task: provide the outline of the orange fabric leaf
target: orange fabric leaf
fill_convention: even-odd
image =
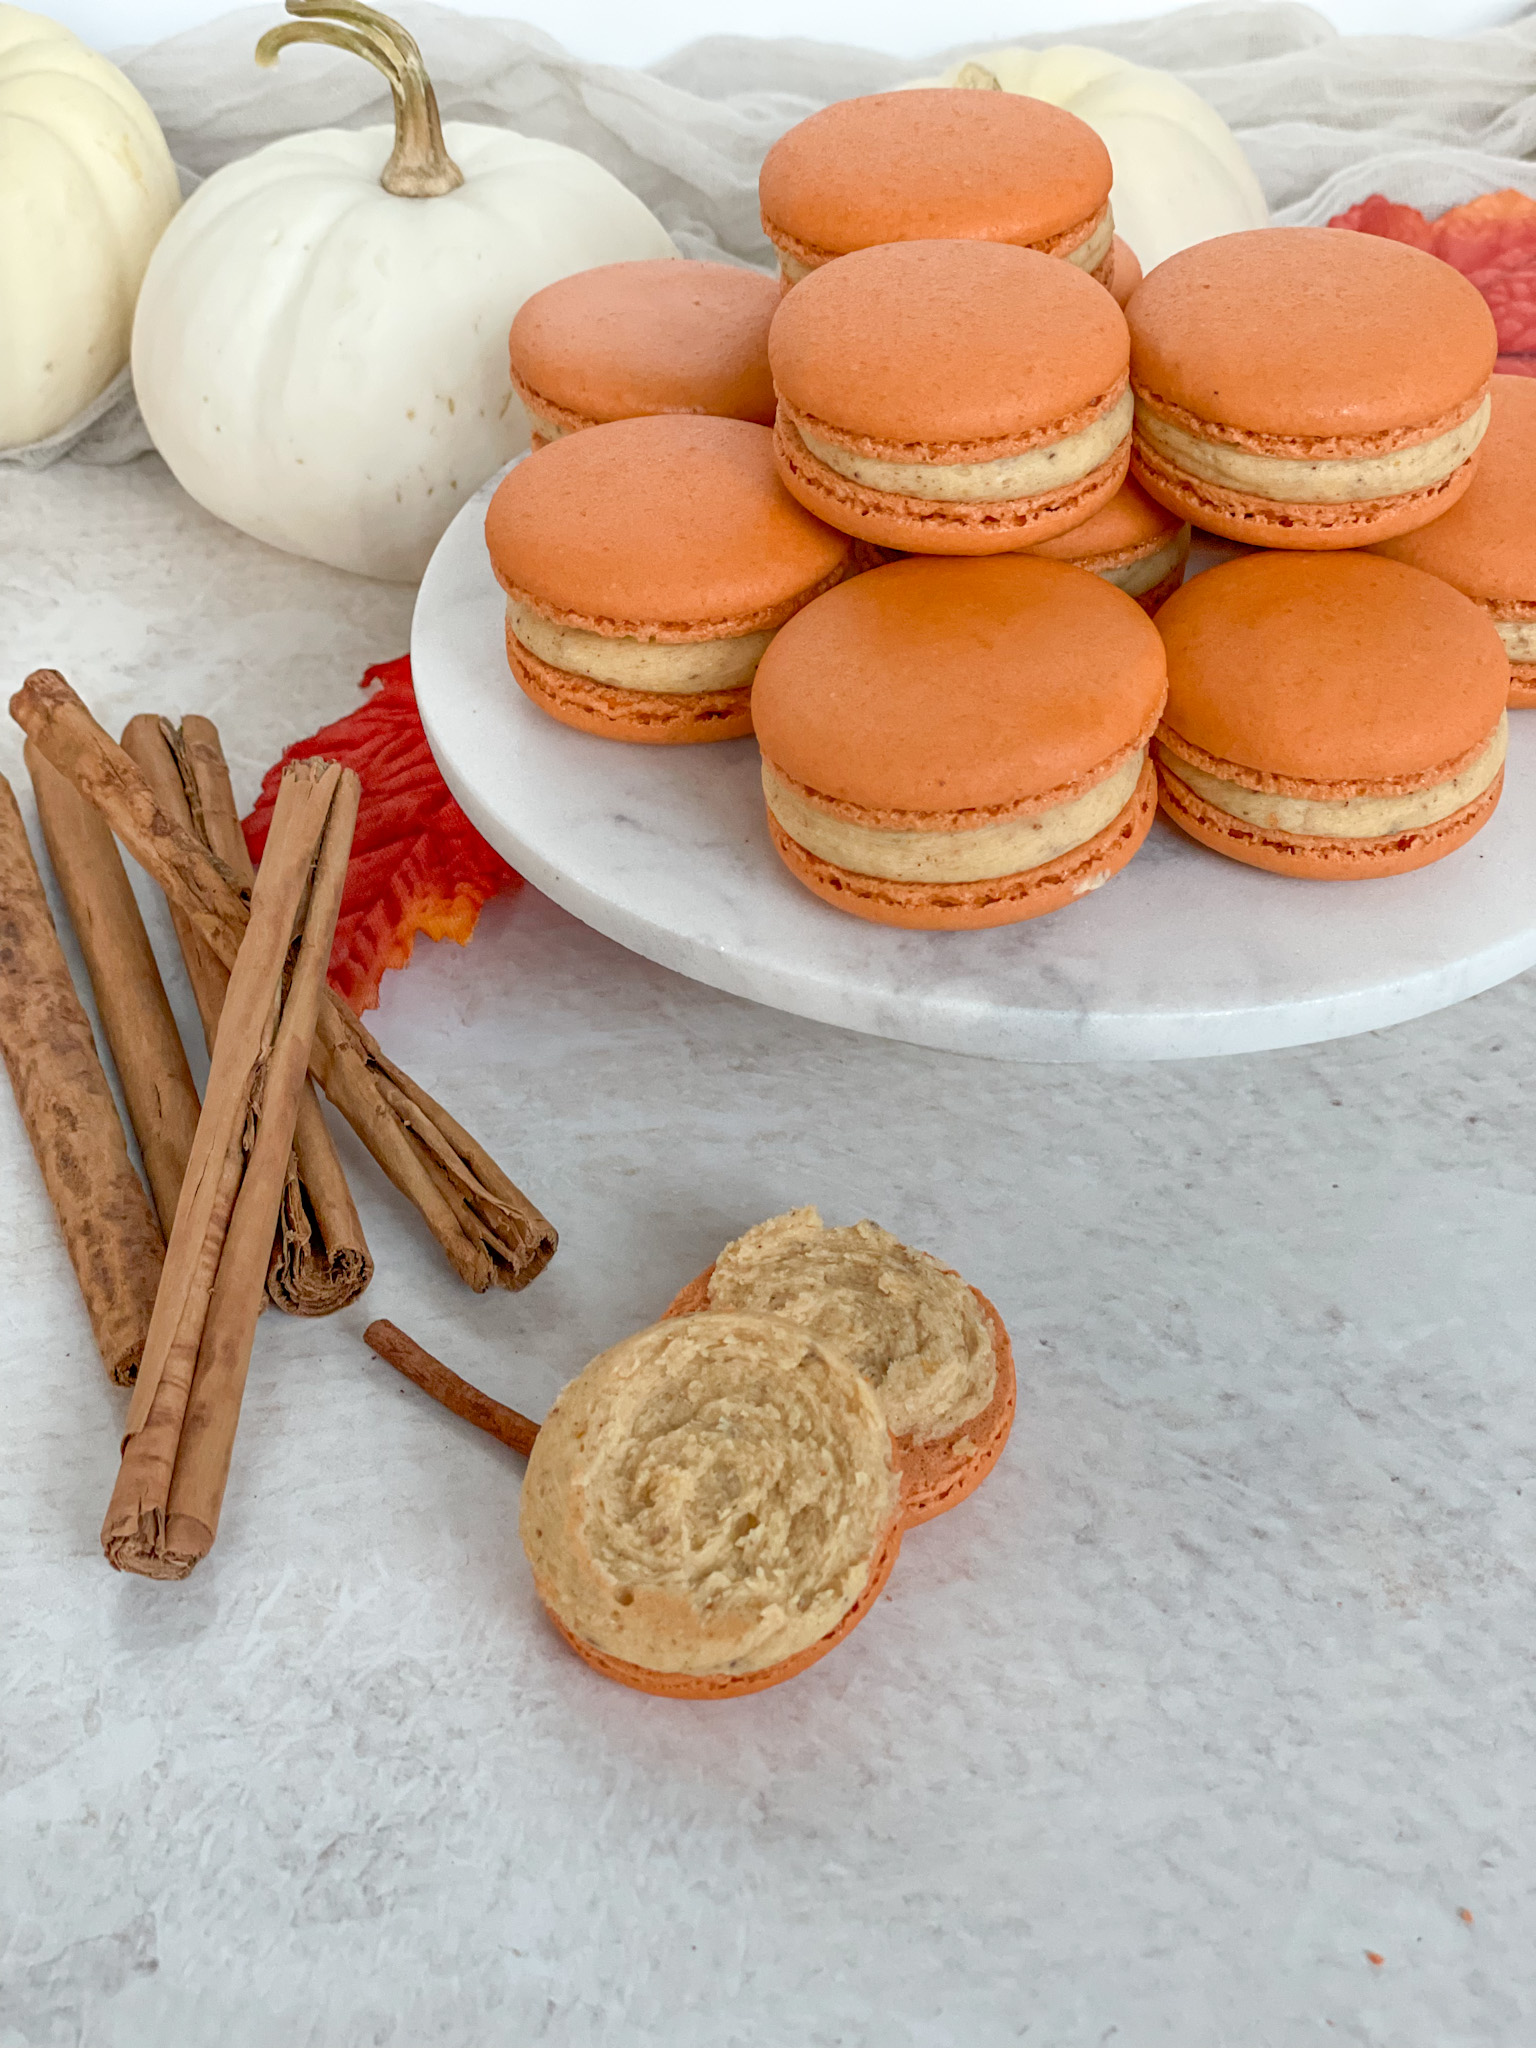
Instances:
[[[1417,210],[1375,195],[1333,218],[1328,225],[1391,238],[1421,248],[1447,262],[1477,287],[1493,313],[1501,352],[1497,367],[1502,374],[1536,375],[1536,199],[1508,188],[1446,211],[1432,222]]]
[[[252,859],[259,863],[269,833],[281,771],[291,761],[323,756],[356,770],[362,786],[359,815],[329,969],[330,984],[357,1013],[377,1006],[383,972],[409,963],[416,934],[468,943],[484,903],[499,893],[521,886],[521,879],[473,828],[444,783],[430,752],[415,701],[409,657],[370,667],[358,687],[382,686],[360,709],[289,747],[263,780],[257,803],[243,825]]]

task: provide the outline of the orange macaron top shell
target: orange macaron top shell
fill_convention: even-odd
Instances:
[[[1158,631],[1132,599],[1082,569],[1014,554],[976,559],[909,558],[857,577],[817,600],[779,633],[756,672],[753,719],[764,757],[781,773],[868,823],[900,826],[917,814],[934,823],[974,824],[977,811],[1001,817],[1052,807],[1094,784],[1156,725],[1166,686]]]
[[[1279,440],[1307,439],[1320,457],[1375,445],[1384,450],[1449,428],[1477,407],[1493,369],[1498,346],[1492,316],[1475,286],[1444,262],[1408,245],[1345,230],[1296,227],[1241,232],[1198,243],[1159,264],[1136,291],[1129,307],[1132,381],[1139,397],[1189,412],[1201,421]]]
[[[1471,596],[1495,606],[1526,606],[1536,603],[1536,379],[1496,375],[1492,381],[1492,418],[1480,449],[1477,470],[1465,495],[1442,517],[1408,535],[1381,544],[1373,551],[1438,576]]]
[[[1129,351],[1125,319],[1111,296],[1078,268],[1027,250],[979,242],[928,240],[866,249],[814,272],[784,298],[770,330],[770,360],[779,396],[796,417],[859,453],[898,460],[954,464],[984,446],[988,459],[1017,453],[1085,427],[1111,407],[1124,387]]]
[[[1255,789],[1324,800],[1418,790],[1445,781],[1486,747],[1505,707],[1509,664],[1489,616],[1445,582],[1371,553],[1263,552],[1196,576],[1159,610],[1155,628],[1166,645],[1169,691],[1162,733],[1176,754]]]
[[[1095,217],[1108,200],[1113,171],[1107,149],[1090,127],[1059,107],[1020,95],[940,87],[882,93],[835,103],[801,121],[769,149],[758,181],[763,225],[773,239],[797,245],[813,263],[885,242],[953,238],[1045,246]]]
[[[599,266],[560,280],[527,299],[512,323],[509,348],[513,381],[537,414],[567,428],[649,414],[676,412],[715,415],[772,424],[775,403],[767,356],[767,331],[780,297],[777,281],[758,272],[719,263],[655,259]]]
[[[1119,235],[1113,238],[1111,266],[1108,287],[1123,310],[1143,279],[1142,267],[1135,253]]]
[[[731,419],[665,415],[612,422],[556,441],[515,466],[497,487],[486,517],[486,541],[497,578],[509,593],[550,619],[594,631],[681,643],[774,627],[816,591],[845,574],[853,544],[800,508],[778,481],[769,428]]]
[[[1154,550],[1180,532],[1185,521],[1150,498],[1133,479],[1128,479],[1114,498],[1078,526],[1039,544],[1029,552],[1043,559],[1076,562]]]

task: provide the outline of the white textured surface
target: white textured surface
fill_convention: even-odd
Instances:
[[[381,1273],[364,1308],[321,1326],[263,1317],[219,1546],[182,1588],[113,1577],[95,1546],[123,1403],[105,1384],[9,1100],[0,1094],[0,1375],[0,2043],[5,2048],[475,2048],[521,2042],[698,2048],[1004,2048],[1518,2047],[1536,2027],[1532,1657],[1536,1488],[1531,1247],[1536,1231],[1532,978],[1430,1019],[1324,1048],[1161,1067],[993,1065],[794,1021],[647,966],[528,892],[491,909],[471,950],[429,947],[386,987],[380,1036],[527,1180],[564,1233],[556,1264],[522,1297],[469,1298],[364,1161],[355,1178]],[[806,1199],[840,1220],[866,1213],[962,1264],[1014,1330],[1022,1392],[1014,1443],[978,1499],[910,1539],[886,1600],[836,1657],[780,1692],[714,1709],[635,1699],[592,1678],[539,1622],[516,1546],[517,1462],[396,1380],[357,1341],[367,1315],[390,1314],[493,1391],[537,1413],[593,1350],[654,1312],[743,1224]],[[243,796],[282,738],[342,709],[362,664],[404,645],[406,597],[298,566],[215,528],[145,464],[0,481],[0,651],[6,676],[55,660],[107,711],[206,708],[225,723]]]
[[[683,748],[630,746],[571,731],[539,711],[512,682],[505,659],[504,598],[491,571],[482,534],[490,483],[453,520],[424,578],[411,633],[419,705],[439,764],[472,821],[520,871],[594,928],[658,962],[725,990],[814,1019],[939,1048],[1010,1059],[1177,1058],[1269,1049],[1381,1028],[1464,999],[1536,964],[1536,719],[1513,718],[1505,792],[1492,820],[1466,848],[1410,876],[1343,883],[1270,876],[1200,848],[1161,819],[1129,866],[1088,898],[1041,919],[987,933],[905,932],[874,925],[829,907],[792,879],[773,850],[765,824],[757,747],[749,740]],[[1201,548],[1196,567],[1243,551],[1217,545]]]

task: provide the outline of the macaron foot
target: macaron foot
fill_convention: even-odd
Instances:
[[[1373,840],[1288,834],[1250,824],[1216,808],[1165,768],[1158,769],[1160,808],[1186,835],[1221,855],[1272,873],[1307,879],[1347,880],[1405,874],[1435,862],[1468,842],[1487,821],[1497,804],[1503,786],[1503,768],[1486,790],[1470,803],[1436,823]]]
[[[1510,690],[1508,702],[1511,708],[1536,708],[1536,663],[1510,663]]]
[[[654,745],[700,744],[745,737],[752,732],[750,683],[727,689],[687,693],[633,690],[599,683],[547,664],[534,655],[508,630],[506,637],[508,661],[514,680],[534,704],[564,725],[607,739]]]

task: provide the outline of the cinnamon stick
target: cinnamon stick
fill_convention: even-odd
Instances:
[[[557,1247],[554,1229],[481,1146],[384,1056],[347,1006],[328,989],[322,1001],[309,1070],[391,1180],[418,1208],[459,1275],[478,1292],[492,1285],[521,1289],[542,1271]],[[228,966],[234,959],[248,913],[231,876],[193,835],[164,814],[134,762],[108,737],[58,672],[40,669],[11,700],[11,714],[52,762],[104,816],[126,848],[147,868],[202,940]]]
[[[25,758],[51,863],[80,946],[163,1234],[170,1232],[199,1113],[198,1096],[145,927],[112,834],[100,816],[28,742]]]
[[[132,1383],[143,1355],[164,1256],[161,1230],[130,1161],[118,1113],[57,937],[13,792],[0,776],[0,1045],[18,1106],[60,1226],[106,1370],[117,1384]]]
[[[525,1416],[474,1387],[388,1320],[377,1320],[364,1329],[364,1342],[389,1364],[451,1412],[493,1436],[524,1457],[530,1453],[539,1426]]]
[[[311,1084],[302,1093],[267,1279],[268,1296],[288,1313],[316,1316],[332,1313],[359,1297],[372,1279],[373,1264],[346,1178]],[[247,894],[254,878],[216,728],[207,719],[187,718],[180,729],[146,714],[129,722],[122,746],[141,769],[162,810],[204,842]],[[226,969],[173,904],[172,918],[211,1053],[228,978]]]
[[[231,972],[203,1103],[124,1438],[122,1462],[102,1530],[103,1550],[114,1567],[161,1579],[185,1578],[215,1539],[293,1133],[343,889],[359,794],[357,776],[331,763],[305,760],[284,770],[266,859],[252,896],[248,925]]]

